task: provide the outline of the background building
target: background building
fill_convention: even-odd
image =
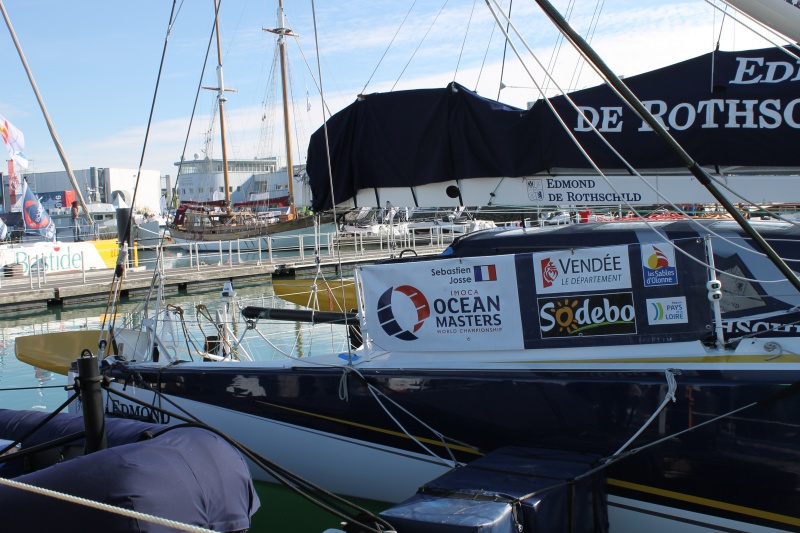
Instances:
[[[91,167],[87,169],[73,171],[77,184],[86,203],[113,203],[117,196],[121,196],[127,205],[133,207],[134,212],[160,213],[160,203],[163,181],[158,170],[142,170],[135,205],[133,205],[133,193],[136,188],[137,169]],[[22,173],[31,188],[41,200],[44,207],[48,209],[66,207],[58,204],[64,202],[73,188],[66,171]],[[8,195],[3,193],[3,211],[8,211]],[[8,176],[3,176],[3,192],[8,191]]]

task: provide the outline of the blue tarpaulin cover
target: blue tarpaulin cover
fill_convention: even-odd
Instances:
[[[77,457],[25,475],[13,476],[11,472],[18,473],[20,465],[8,464],[0,467],[0,477],[12,477],[18,481],[140,512],[220,531],[236,531],[249,528],[250,518],[260,505],[247,467],[241,455],[222,438],[211,432],[197,428],[178,428],[149,439],[144,432],[162,432],[166,427],[129,420],[106,419],[108,448],[85,456]],[[0,511],[4,531],[126,531],[171,532],[175,529],[70,503],[8,487],[0,487]],[[26,411],[0,410],[0,439],[16,440],[50,413]],[[82,416],[60,414],[32,438],[24,443],[23,448],[83,430]]]
[[[427,483],[415,496],[380,514],[400,532],[405,533],[519,533],[518,524],[528,533],[571,532],[600,533],[608,531],[605,474],[602,470],[574,483],[572,479],[587,472],[595,465],[599,457],[569,452],[517,447],[509,447],[500,449]],[[531,497],[518,500],[533,493]]]

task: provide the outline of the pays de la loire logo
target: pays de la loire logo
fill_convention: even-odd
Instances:
[[[419,339],[414,333],[420,329],[425,321],[430,315],[430,307],[426,298],[418,289],[409,285],[403,285],[396,288],[390,287],[379,297],[377,307],[377,314],[381,326],[386,333],[399,339],[409,341]],[[404,324],[411,327],[404,328],[395,316],[403,317],[408,316],[408,312],[403,313],[403,308],[416,311],[416,321],[412,324]],[[392,301],[395,293],[403,295]]]
[[[546,288],[551,287],[559,274],[557,266],[554,264],[550,258],[546,258],[541,260],[541,271],[542,275],[543,287]]]

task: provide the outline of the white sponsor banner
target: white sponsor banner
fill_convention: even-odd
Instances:
[[[607,247],[567,250],[533,254],[533,262],[537,295],[582,292],[631,288],[631,279],[627,245]]]
[[[30,269],[52,272],[64,272],[100,269],[107,268],[96,247],[91,243],[62,243],[38,242],[29,244],[0,245],[0,267],[12,264],[21,264],[25,275],[29,274]]]
[[[390,350],[425,350],[446,351],[523,349],[523,344],[514,256],[497,256],[438,260],[434,261],[363,266],[359,271],[364,289],[366,322],[369,336],[377,346]]]
[[[646,299],[648,322],[651,325],[682,324],[688,323],[688,316],[686,299],[684,296],[678,297]]]

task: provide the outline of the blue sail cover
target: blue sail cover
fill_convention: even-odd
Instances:
[[[108,448],[20,475],[27,469],[21,458],[0,465],[1,477],[123,508],[220,531],[239,531],[249,528],[251,516],[261,506],[246,464],[240,454],[220,436],[201,428],[187,427],[164,431],[166,426],[129,420],[106,418]],[[0,486],[0,511],[3,517],[3,531],[111,531],[172,532],[174,528],[112,513],[5,486]],[[22,439],[51,413],[0,409],[0,438],[10,441]],[[83,430],[83,416],[61,413],[23,442],[23,450]],[[53,454],[66,453],[66,446],[53,448]],[[28,465],[36,465],[35,456]],[[83,439],[75,443],[82,448]]]
[[[325,131],[321,128],[311,136],[307,162],[314,211],[325,210],[353,198],[360,189],[386,187],[409,187],[469,178],[530,176],[556,169],[587,169],[592,168],[542,99],[527,111],[486,99],[453,82],[446,88],[370,94],[334,115],[327,124],[333,185],[331,196]],[[687,152],[702,166],[800,167],[800,155],[795,146],[800,131],[800,64],[780,48],[734,52],[715,52],[626,79],[625,83],[665,125]],[[682,162],[652,130],[605,85],[570,93],[574,102],[584,110],[585,119],[561,96],[550,99],[560,116],[601,169],[626,168],[587,125],[589,119],[635,169],[683,168]]]

